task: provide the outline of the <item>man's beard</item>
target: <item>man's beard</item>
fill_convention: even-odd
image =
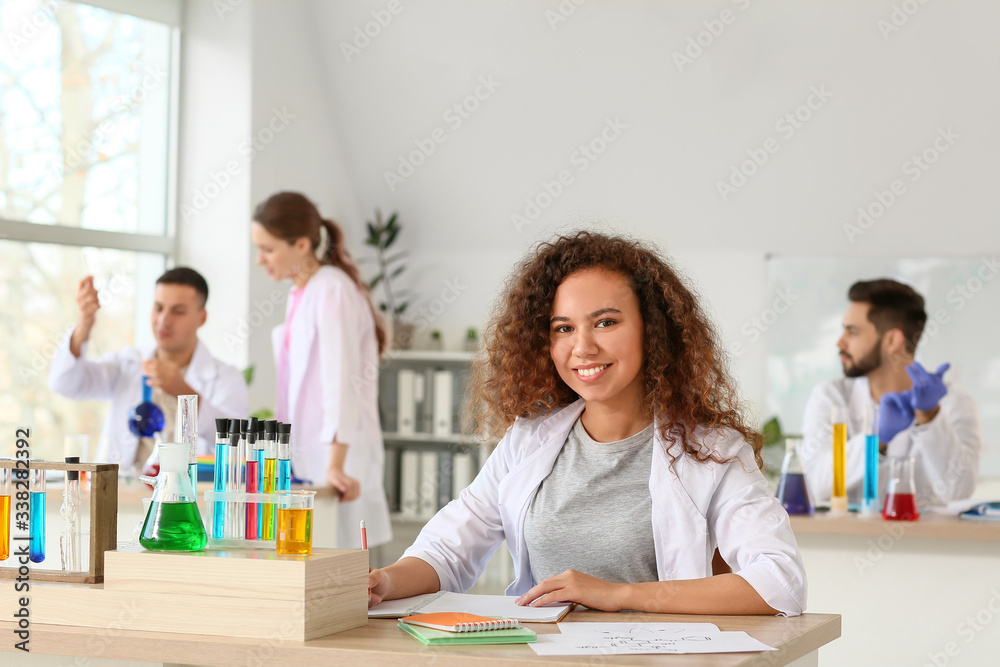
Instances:
[[[845,377],[851,378],[855,378],[864,376],[880,367],[882,362],[881,355],[881,338],[876,343],[872,350],[861,359],[851,365],[847,362],[843,362],[843,370]]]

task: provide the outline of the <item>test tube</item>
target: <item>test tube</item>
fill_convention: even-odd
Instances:
[[[833,474],[830,513],[835,514],[846,514],[848,510],[848,505],[846,489],[846,406],[832,406],[831,410],[832,426]]]
[[[0,467],[0,561],[8,559],[10,552],[10,513],[12,484],[11,483],[13,468]]]
[[[198,419],[198,395],[179,395],[175,423],[175,443],[187,443],[190,447],[189,458],[189,473],[193,491],[197,494]]]
[[[226,462],[227,472],[225,491],[234,493],[239,491],[240,444],[241,438],[241,420],[231,418],[229,426],[229,443]],[[225,535],[227,539],[242,539],[244,527],[240,520],[240,510],[241,503],[234,501],[226,501]]]
[[[279,434],[278,447],[278,454],[276,491],[286,491],[291,489],[291,463],[290,459],[291,449],[290,440],[291,424],[287,423],[280,423],[278,427]]]
[[[249,421],[247,446],[245,464],[245,478],[246,492],[250,494],[259,493],[258,480],[258,466],[257,455],[258,445],[264,444],[257,440],[260,424],[257,418],[251,417]],[[245,517],[245,540],[259,540],[258,503],[247,503]]]
[[[263,494],[274,494],[276,490],[277,455],[277,444],[273,437],[277,422],[265,441],[263,483]],[[276,504],[269,503],[264,508],[261,530],[262,534],[261,540],[275,540]]]
[[[44,470],[29,467],[29,536],[30,540],[29,553],[29,558],[31,562],[39,563],[45,561],[45,499],[46,483]]]
[[[881,510],[878,501],[879,433],[879,406],[870,402],[865,408],[865,471],[863,487],[863,502],[861,510],[864,514],[877,515]]]
[[[228,451],[228,430],[229,418],[216,418],[216,441],[214,471],[214,484],[213,488],[215,492],[224,492],[226,488],[226,482],[227,470],[226,463]],[[224,538],[225,503],[221,501],[214,501],[213,508],[212,536],[215,540]]]
[[[72,571],[81,571],[81,533],[79,519],[79,512],[81,500],[80,481],[80,471],[66,470],[63,494],[63,502],[60,508],[60,515],[66,523],[66,528],[60,536],[61,565],[63,570]],[[64,459],[66,463],[79,463],[79,457],[71,456]]]

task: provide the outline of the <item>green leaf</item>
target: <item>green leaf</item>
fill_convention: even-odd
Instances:
[[[764,441],[764,446],[779,444],[783,442],[783,436],[782,431],[778,417],[774,416],[762,426],[761,431]]]
[[[366,222],[367,227],[368,231],[368,243],[371,244],[373,240],[377,241],[378,235],[374,226],[371,222]]]
[[[406,266],[402,265],[393,270],[390,277],[395,278],[401,274],[406,268]]]
[[[401,305],[397,306],[393,314],[397,316],[402,314],[406,309],[409,304],[408,303],[404,303]]]
[[[380,273],[373,278],[368,284],[369,290],[374,290],[377,285],[382,281],[385,276],[385,273]]]
[[[388,307],[386,303],[380,303],[379,306],[380,310],[384,312],[388,311]]]
[[[399,226],[394,228],[388,231],[388,236],[385,241],[383,247],[388,248],[392,245],[396,238],[400,230]]]
[[[243,377],[247,386],[251,385],[254,379],[255,365],[251,364],[243,370]]]
[[[397,213],[393,212],[386,224],[386,229],[398,229],[397,222]]]
[[[268,420],[273,419],[275,415],[273,411],[268,408],[261,408],[251,414],[248,416],[256,418],[259,420]]]

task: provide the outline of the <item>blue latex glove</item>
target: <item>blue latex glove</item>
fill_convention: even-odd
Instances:
[[[912,381],[913,385],[911,392],[911,405],[914,410],[925,411],[935,410],[940,400],[947,394],[947,388],[943,381],[943,375],[950,367],[950,363],[944,363],[932,374],[927,372],[919,362],[915,362],[905,368]]]
[[[888,444],[897,434],[911,425],[914,419],[914,410],[912,405],[911,391],[907,391],[884,394],[881,398],[879,416],[879,438],[880,442]]]

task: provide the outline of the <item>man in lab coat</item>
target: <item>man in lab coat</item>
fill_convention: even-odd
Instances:
[[[148,377],[153,390],[153,402],[163,410],[166,419],[164,430],[157,440],[174,440],[174,420],[178,395],[198,394],[199,454],[213,453],[215,421],[217,417],[242,418],[248,414],[248,392],[242,373],[237,369],[214,359],[205,345],[198,340],[197,331],[206,321],[207,281],[191,268],[177,267],[167,271],[156,281],[151,321],[155,343],[142,348],[128,347],[95,360],[86,359],[87,344],[100,306],[92,275],[81,279],[77,295],[79,318],[77,326],[61,343],[52,361],[49,379],[49,388],[62,396],[79,400],[111,400],[111,408],[104,425],[96,461],[117,463],[126,471],[136,464],[140,468],[154,448],[154,439],[136,437],[128,429],[128,412],[142,399],[142,376]]]
[[[918,506],[924,509],[971,496],[975,486],[981,450],[980,425],[975,401],[952,383],[946,384],[942,378],[949,365],[944,363],[932,373],[913,360],[916,348],[927,318],[923,299],[913,288],[888,278],[854,283],[848,292],[850,303],[843,318],[843,333],[837,343],[845,377],[815,386],[806,406],[801,454],[810,491],[816,503],[828,503],[832,493],[832,406],[844,406],[847,410],[846,480],[849,503],[861,502],[865,462],[865,406],[879,405],[880,487],[885,491],[888,472],[886,456],[915,458],[915,480]]]

